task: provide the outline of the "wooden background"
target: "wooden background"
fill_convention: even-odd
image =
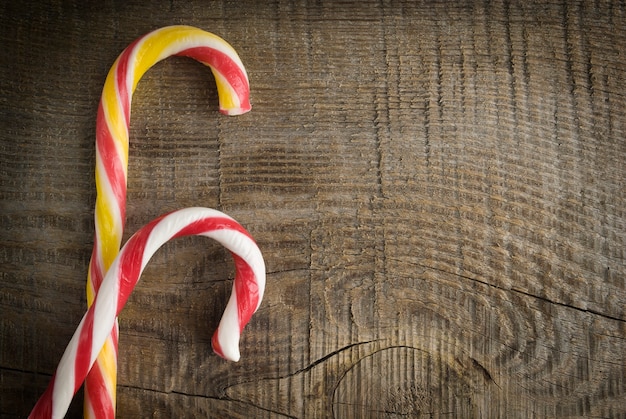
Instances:
[[[186,206],[208,206],[230,213],[252,232],[265,255],[268,272],[266,299],[242,337],[242,361],[228,364],[211,353],[210,339],[232,286],[233,266],[226,251],[206,238],[181,239],[168,244],[155,256],[121,317],[118,417],[354,418],[447,417],[626,417],[626,187],[626,4],[622,2],[392,2],[286,1],[258,2],[34,1],[2,2],[0,9],[0,418],[25,417],[42,393],[86,307],[84,287],[93,238],[95,115],[106,72],[122,49],[139,35],[168,24],[191,24],[223,36],[237,49],[250,74],[253,111],[241,117],[218,115],[215,83],[209,70],[189,59],[171,58],[155,66],[140,82],[132,107],[127,230],[125,238],[156,216]],[[80,417],[82,396],[77,396],[68,417]]]

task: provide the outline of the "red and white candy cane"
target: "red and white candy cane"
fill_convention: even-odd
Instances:
[[[206,236],[215,239],[232,253],[236,271],[232,293],[218,327],[212,339],[214,350],[223,357],[234,360],[239,360],[239,341],[241,332],[261,303],[265,286],[265,264],[261,253],[255,242],[246,230],[232,218],[216,210],[205,208],[186,208],[163,216],[149,223],[130,238],[112,264],[100,286],[92,304],[84,316],[65,351],[50,384],[30,414],[29,418],[63,418],[73,397],[93,365],[115,322],[150,258],[163,244],[174,238],[192,235]]]
[[[125,222],[130,112],[132,95],[142,75],[157,62],[173,55],[191,57],[209,66],[216,80],[221,112],[228,115],[238,115],[250,110],[248,78],[244,67],[235,50],[220,37],[193,27],[185,26],[171,26],[156,30],[136,40],[122,52],[108,73],[103,90],[97,116],[96,139],[96,178],[97,196],[95,208],[95,236],[87,283],[87,299],[89,307],[93,302],[106,272],[119,251]],[[117,368],[118,327],[116,322],[100,354],[85,383],[85,403],[84,414],[86,418],[113,418],[115,414],[115,395]]]

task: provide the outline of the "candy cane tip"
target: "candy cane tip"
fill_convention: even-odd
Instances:
[[[231,345],[225,348],[220,344],[218,335],[219,329],[214,334],[212,338],[212,347],[215,354],[226,360],[234,362],[238,362],[240,359],[240,353],[238,345]]]
[[[228,116],[235,116],[244,114],[250,111],[251,110],[251,106],[249,104],[248,106],[244,106],[231,108],[220,108],[220,113],[221,113]]]

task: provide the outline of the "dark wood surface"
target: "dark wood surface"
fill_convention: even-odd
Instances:
[[[132,109],[127,228],[125,238],[155,216],[186,206],[212,206],[235,217],[254,234],[267,261],[267,297],[243,335],[241,362],[228,363],[211,354],[210,340],[232,285],[233,267],[225,250],[205,238],[172,241],[156,254],[120,318],[118,417],[396,418],[403,417],[626,417],[626,187],[626,5],[622,2],[153,2],[138,1],[44,2],[23,0],[0,5],[0,418],[25,417],[42,393],[86,307],[85,279],[93,238],[95,112],[106,73],[121,50],[135,38],[159,26],[191,24],[223,36],[235,47],[250,73],[253,112],[236,118],[219,115],[212,73],[191,59],[171,58],[150,69],[138,86]],[[77,396],[68,417],[80,416],[82,398]]]

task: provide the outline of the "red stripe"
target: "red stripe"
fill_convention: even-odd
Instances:
[[[128,60],[123,57],[120,57],[120,61],[118,63],[115,75],[115,87],[118,94],[118,99],[121,106],[127,132],[129,130],[130,120],[130,103],[126,81],[126,75]]]
[[[94,302],[88,311],[81,329],[76,354],[76,358],[74,364],[75,368],[74,389],[74,395],[82,384],[88,372],[90,367],[92,348],[92,338],[94,317],[95,307],[98,301],[94,299]]]
[[[116,317],[116,322],[113,328],[112,329],[110,336],[112,340],[115,352],[115,357],[114,357],[117,364],[118,346],[118,340],[119,338],[118,333],[119,335],[118,328],[117,319]]]
[[[94,413],[94,418],[114,418],[115,412],[112,401],[109,396],[108,390],[105,385],[104,375],[103,372],[96,362],[90,371],[85,384],[85,390],[87,398],[90,400],[92,409]]]
[[[240,107],[243,109],[250,109],[249,96],[249,85],[245,73],[238,64],[234,61],[226,54],[213,48],[203,46],[201,47],[195,47],[180,51],[175,55],[189,57],[197,60],[213,68],[223,76],[234,89],[240,101]]]
[[[212,337],[212,347],[214,352],[218,355],[223,358],[225,358],[223,351],[219,342],[218,334],[219,332],[219,327],[215,332]]]
[[[128,92],[127,83],[128,82],[127,75],[128,75],[129,59],[139,41],[146,36],[138,38],[134,41],[123,51],[118,60],[115,75],[115,87],[118,92],[121,103],[127,129],[130,124],[130,113],[132,92]]]
[[[105,268],[101,264],[100,259],[98,256],[101,252],[101,245],[99,241],[97,235],[94,238],[94,245],[91,258],[89,267],[90,271],[90,279],[94,288],[96,294],[99,289],[105,276]]]
[[[238,313],[240,333],[249,321],[256,310],[259,300],[259,288],[256,276],[248,263],[240,257],[233,253],[236,270],[236,275],[234,283],[234,290],[236,294],[238,306]]]
[[[172,238],[203,234],[204,233],[215,230],[224,230],[222,229],[234,230],[243,234],[252,239],[250,235],[240,224],[233,220],[225,217],[215,216],[217,217],[206,217],[191,223],[187,225],[174,235]]]
[[[163,217],[159,217],[142,228],[131,237],[118,256],[120,258],[118,267],[119,271],[119,282],[118,297],[116,315],[119,315],[126,302],[133,290],[138,280],[141,273],[141,268],[146,242],[155,226],[161,221]]]
[[[102,271],[98,261],[98,256],[97,258],[99,246],[97,235],[94,240],[94,245],[93,249],[90,263],[89,267],[90,273],[90,279],[96,294],[101,284],[103,279],[102,275]]]
[[[52,417],[52,404],[54,384],[55,384],[56,373],[55,373],[49,383],[45,391],[37,402],[33,409],[28,417],[30,419],[37,419],[48,418]]]
[[[113,138],[107,125],[102,103],[98,106],[96,136],[96,146],[101,158],[101,161],[105,170],[105,174],[111,186],[115,199],[118,204],[122,221],[124,224],[125,216],[126,190],[126,183],[125,170],[117,152]]]

